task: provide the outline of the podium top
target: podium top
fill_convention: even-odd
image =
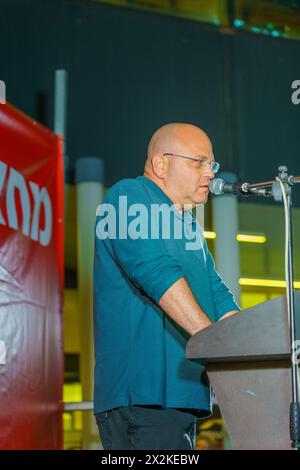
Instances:
[[[286,296],[281,296],[244,310],[237,314],[220,321],[197,333],[188,340],[186,348],[186,359],[197,359],[205,363],[236,362],[246,362],[276,360],[282,360],[290,358],[290,328],[286,300]],[[300,340],[300,292],[295,292],[296,324],[297,339]]]

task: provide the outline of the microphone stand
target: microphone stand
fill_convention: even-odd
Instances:
[[[300,183],[300,176],[288,176],[286,165],[278,167],[278,174],[276,180],[252,184],[246,183],[242,189],[250,195],[255,195],[269,197],[273,197],[276,202],[284,200],[286,224],[286,251],[285,255],[286,267],[285,271],[287,303],[287,307],[290,325],[290,342],[291,364],[291,377],[292,399],[290,406],[290,436],[292,449],[300,450],[300,414],[299,391],[297,353],[296,317],[295,306],[294,283],[293,252],[292,221],[292,186],[297,183]],[[266,188],[271,187],[271,189]]]

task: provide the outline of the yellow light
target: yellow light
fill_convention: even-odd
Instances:
[[[260,243],[265,243],[268,237],[260,235],[240,234],[237,234],[236,239],[241,242]],[[210,239],[215,239],[217,236],[216,232],[210,231],[204,231],[203,233],[205,238]]]
[[[240,278],[239,280],[239,284],[243,286],[253,286],[266,287],[270,287],[285,288],[286,284],[284,280],[259,279],[251,278]],[[296,289],[300,289],[300,281],[294,281],[294,288]]]
[[[265,243],[267,239],[265,236],[252,235],[244,234],[238,234],[236,238],[237,240],[241,242],[260,243]]]
[[[78,402],[82,401],[82,387],[81,383],[80,383],[74,382],[76,383],[69,383],[63,384],[63,401],[66,402]]]
[[[67,412],[64,412],[63,415],[63,427],[64,431],[71,431],[72,429],[72,417],[71,413]]]
[[[205,238],[211,239],[215,239],[216,237],[216,233],[214,232],[208,231],[204,231],[203,233]]]

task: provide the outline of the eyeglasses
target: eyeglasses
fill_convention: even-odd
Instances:
[[[201,158],[197,158],[184,156],[171,153],[165,153],[162,155],[167,156],[175,156],[186,159],[194,161],[199,163],[199,168],[205,168],[206,165],[209,165],[214,174],[218,172],[220,168],[220,164],[217,162],[213,160],[209,160],[205,157]]]

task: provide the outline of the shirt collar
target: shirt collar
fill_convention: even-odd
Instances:
[[[151,190],[155,192],[160,199],[161,200],[171,206],[174,204],[172,200],[161,190],[158,185],[148,178],[142,175],[143,176],[138,176],[136,179],[140,181]],[[177,210],[174,211],[176,217],[180,219],[183,223],[187,223],[190,224],[195,222],[195,218],[191,211],[187,209],[186,211],[181,212]]]

